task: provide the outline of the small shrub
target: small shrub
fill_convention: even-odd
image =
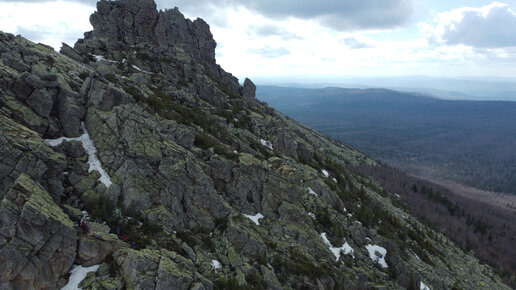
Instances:
[[[123,88],[125,92],[133,96],[137,103],[142,103],[145,99],[145,98],[141,93],[139,89],[134,86],[127,86]]]
[[[90,74],[86,71],[82,71],[79,75],[79,76],[83,81],[86,80],[86,79],[89,75]]]
[[[116,78],[115,74],[109,73],[110,74],[106,74],[105,77],[108,81],[112,83],[116,83],[117,82],[117,78]]]
[[[214,281],[214,289],[216,290],[220,289],[221,290],[235,290],[242,289],[238,283],[238,280],[234,277],[227,278],[223,277],[221,277]]]

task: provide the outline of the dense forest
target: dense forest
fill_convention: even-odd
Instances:
[[[467,251],[473,251],[482,260],[497,269],[507,282],[516,288],[516,262],[513,258],[516,254],[516,209],[510,207],[512,196],[508,196],[507,206],[497,206],[474,199],[473,196],[465,197],[451,189],[423,179],[408,175],[385,165],[374,166],[366,165],[354,167],[354,171],[363,176],[370,176],[381,184],[376,185],[383,188],[385,195],[389,194],[393,202],[408,209],[432,226],[445,234]],[[370,185],[374,186],[372,180]]]
[[[416,175],[449,180],[487,190],[502,192],[516,193],[516,126],[516,102],[488,101],[461,101],[443,100],[411,93],[405,93],[381,89],[368,89],[364,90],[335,88],[313,89],[285,88],[268,86],[259,86],[257,96],[284,113],[326,134],[350,144],[360,150],[395,167]]]

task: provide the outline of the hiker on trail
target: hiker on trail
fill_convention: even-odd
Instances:
[[[83,219],[81,223],[81,227],[83,230],[83,234],[86,234],[87,232],[87,228],[86,221]]]
[[[122,239],[125,243],[128,239],[128,235],[124,235],[122,238]]]
[[[119,235],[120,237],[120,229],[117,225],[117,227],[115,231],[118,237]]]
[[[132,249],[136,249],[136,243],[133,241],[131,245]]]

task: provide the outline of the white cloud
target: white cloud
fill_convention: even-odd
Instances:
[[[419,27],[430,43],[434,44],[455,45],[463,45],[480,48],[495,48],[516,46],[516,12],[511,9],[508,4],[504,4],[499,2],[494,2],[489,5],[478,8],[465,7],[437,14],[434,20],[437,24],[435,26],[425,23],[420,23]]]
[[[95,9],[88,0],[86,5],[75,1],[43,1],[5,2],[0,2],[0,30],[16,34],[20,34],[32,41],[44,43],[53,46],[57,51],[61,46],[61,42],[65,42],[71,45],[73,45],[77,39],[83,36],[83,33],[92,29],[89,23],[89,16]]]
[[[248,28],[249,34],[254,35],[260,37],[268,37],[275,36],[279,37],[284,40],[291,40],[295,39],[299,40],[303,39],[302,37],[293,33],[288,31],[280,26],[268,23],[268,24],[257,25],[253,25]]]

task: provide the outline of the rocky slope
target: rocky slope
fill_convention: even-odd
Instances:
[[[97,271],[89,273],[80,286],[86,289],[230,289],[234,288],[267,289],[301,288],[312,289],[417,289],[424,285],[434,289],[509,289],[491,269],[392,203],[392,195],[378,187],[375,182],[355,174],[348,166],[375,162],[366,156],[295,122],[255,99],[255,85],[247,78],[243,84],[215,63],[215,42],[204,20],[188,21],[177,9],[158,12],[153,0],[100,1],[90,19],[94,29],[72,47],[64,46],[59,54],[44,45],[32,43],[19,36],[0,33],[0,269],[0,288],[5,289],[54,289],[65,286],[72,264],[100,265]],[[88,232],[84,234],[74,223],[85,211],[89,212]],[[128,240],[124,242],[115,234],[117,227]]]

